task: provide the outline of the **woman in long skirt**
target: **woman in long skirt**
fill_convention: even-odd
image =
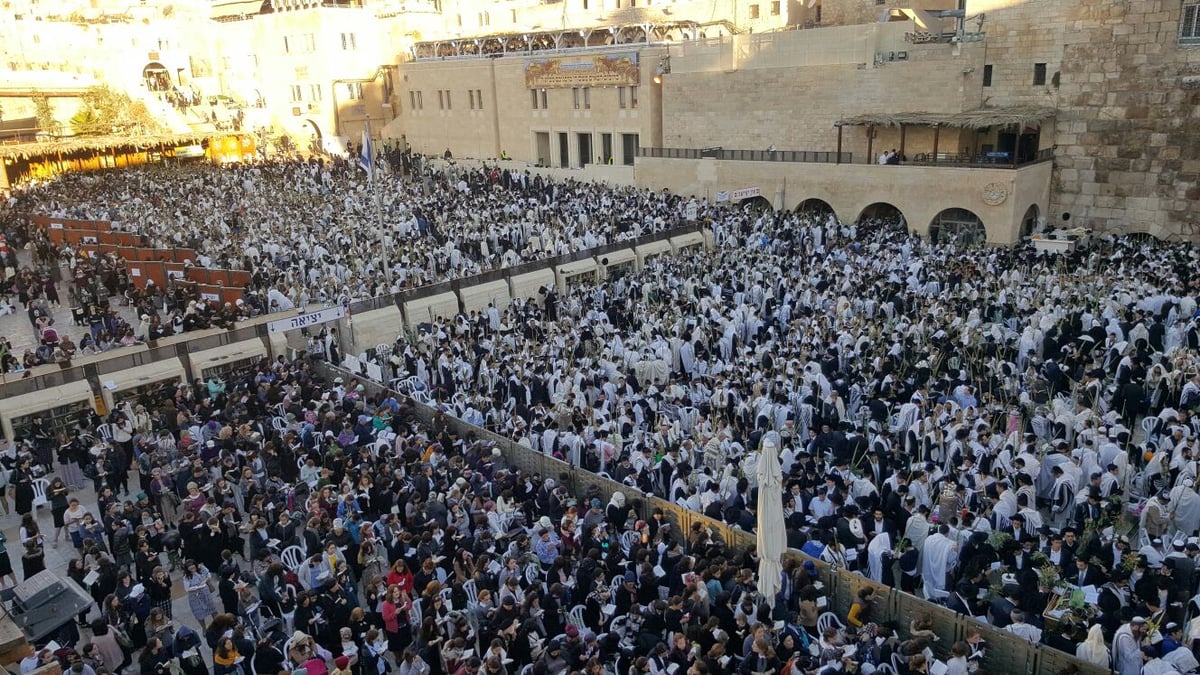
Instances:
[[[50,503],[54,529],[54,537],[52,545],[56,547],[60,536],[66,532],[65,513],[69,505],[68,495],[69,489],[63,478],[55,477],[51,482],[47,491]]]
[[[28,514],[33,510],[32,503],[34,498],[33,479],[31,472],[31,463],[29,459],[22,459],[15,471],[11,481],[15,488],[15,509],[18,514],[23,515]]]
[[[210,587],[212,576],[207,568],[193,560],[185,561],[183,582],[191,611],[202,629],[206,627],[208,620],[216,616],[219,612]]]

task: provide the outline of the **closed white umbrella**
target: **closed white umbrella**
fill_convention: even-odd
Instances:
[[[782,472],[780,463],[778,442],[773,433],[767,435],[762,441],[759,461],[756,468],[758,483],[757,524],[757,546],[759,557],[759,589],[769,606],[774,608],[776,595],[781,587],[782,557],[785,547],[785,528],[782,499]]]

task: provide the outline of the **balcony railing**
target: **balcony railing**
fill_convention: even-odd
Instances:
[[[731,150],[717,147],[713,148],[639,148],[636,156],[648,158],[683,159],[716,159],[720,160],[852,164],[854,159],[853,153],[816,151],[772,150]],[[963,168],[1011,169],[1052,160],[1054,155],[1051,147],[1040,151],[1030,159],[1018,160],[1015,165],[1009,152],[994,152],[978,154],[964,153],[909,153],[909,158],[898,166],[937,166]],[[867,158],[862,164],[877,164],[872,158]]]
[[[840,153],[823,151],[771,150],[747,150],[717,148],[639,148],[638,157],[678,159],[700,159],[709,158],[721,160],[790,162],[809,163],[852,163],[853,155],[847,152]]]

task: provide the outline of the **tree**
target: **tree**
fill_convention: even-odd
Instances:
[[[116,91],[106,85],[100,85],[88,89],[81,98],[80,110],[71,120],[72,127],[77,135],[124,134],[140,135],[161,131],[161,126],[143,102],[131,99],[127,94]]]
[[[35,109],[35,116],[37,120],[39,129],[46,134],[57,135],[61,130],[61,125],[54,117],[54,112],[48,96],[42,93],[35,93],[32,98]]]

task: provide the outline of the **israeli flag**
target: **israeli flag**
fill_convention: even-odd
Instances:
[[[375,172],[375,157],[368,129],[364,128],[362,136],[362,144],[359,159],[359,164],[368,174],[369,181],[373,181]]]

